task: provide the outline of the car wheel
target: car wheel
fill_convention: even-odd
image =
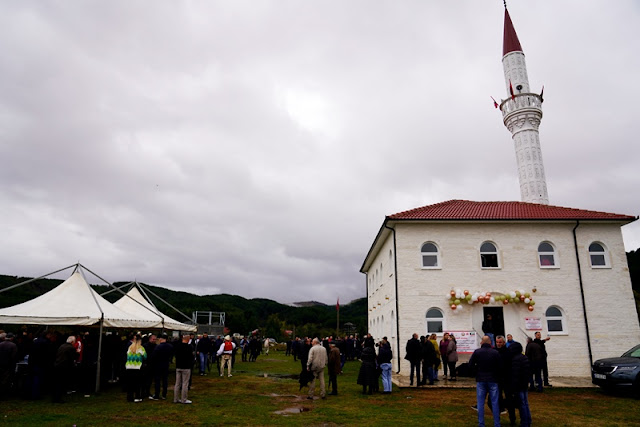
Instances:
[[[633,389],[633,393],[635,398],[640,399],[640,374],[638,374],[634,382]]]

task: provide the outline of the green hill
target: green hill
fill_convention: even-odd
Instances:
[[[240,296],[224,294],[199,296],[185,292],[172,290],[160,287],[145,285],[155,294],[188,316],[197,311],[209,311],[226,312],[226,325],[231,331],[246,334],[255,329],[261,329],[261,334],[274,338],[279,341],[285,339],[284,330],[294,330],[298,336],[324,336],[336,334],[336,306],[318,303],[302,306],[289,306],[272,300],[260,298],[247,299]],[[0,308],[18,304],[43,294],[60,284],[62,280],[52,279],[41,279],[0,294]],[[354,325],[358,333],[366,333],[367,311],[366,298],[362,298],[340,306],[340,327],[348,322]],[[158,309],[177,320],[186,321],[184,317],[158,299],[150,296]],[[0,290],[31,279],[22,277],[0,275]],[[113,302],[121,297],[122,293],[115,291],[104,296],[108,300]],[[100,294],[111,289],[106,285],[91,285]],[[118,287],[127,282],[117,282],[113,284]],[[126,286],[123,291],[129,290]]]

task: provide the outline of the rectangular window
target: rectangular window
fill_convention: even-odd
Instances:
[[[442,321],[428,321],[427,324],[427,332],[430,333],[439,333],[443,332],[443,330]]]
[[[544,267],[555,266],[554,255],[539,255],[540,259],[540,266]]]
[[[605,256],[603,255],[590,254],[591,261],[591,265],[594,266],[606,266],[606,263]]]
[[[436,267],[438,266],[437,261],[437,255],[423,255],[422,257],[423,267]]]
[[[498,259],[497,254],[481,254],[481,260],[483,269],[484,268],[498,267]]]
[[[548,319],[547,322],[548,331],[551,332],[561,332],[563,331],[562,324],[562,320],[554,320]]]

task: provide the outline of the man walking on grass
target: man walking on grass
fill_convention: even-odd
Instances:
[[[314,391],[315,389],[316,379],[319,379],[320,385],[320,395],[323,400],[326,395],[324,375],[324,369],[327,364],[327,353],[325,349],[317,338],[314,338],[312,342],[312,347],[309,351],[307,362],[307,370],[313,374],[313,378],[309,386],[308,397],[306,399],[313,400]]]
[[[228,377],[232,377],[231,371],[232,367],[232,353],[236,346],[229,335],[226,335],[223,342],[220,347],[216,354],[220,358],[221,356],[220,369],[220,377],[224,376],[224,372],[225,364],[227,367]]]
[[[470,359],[469,364],[471,369],[477,369],[476,382],[476,386],[478,417],[478,426],[484,427],[484,402],[488,393],[490,399],[494,422],[494,427],[500,427],[499,390],[498,384],[501,364],[501,359],[499,353],[491,347],[491,338],[486,335],[482,337],[482,343],[481,348],[475,350]]]
[[[192,402],[188,397],[189,381],[191,377],[191,371],[194,361],[194,355],[192,347],[189,343],[190,338],[188,335],[184,335],[181,342],[175,345],[176,373],[176,378],[174,390],[174,397],[173,402],[176,403],[191,404]]]

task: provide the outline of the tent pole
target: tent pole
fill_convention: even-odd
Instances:
[[[114,291],[119,290],[120,290],[125,287],[134,283],[135,282],[129,282],[117,287],[114,285],[109,284],[114,287],[113,288],[99,295],[104,297],[104,296]]]
[[[156,294],[148,288],[149,287],[144,286],[145,289],[154,296],[170,307],[183,316],[191,321],[192,321],[192,319],[172,305]],[[142,287],[144,285],[140,284],[138,284]]]
[[[102,313],[100,324],[98,348],[97,368],[96,371],[96,385],[95,392],[98,393],[100,389],[101,364],[102,341],[103,335],[103,329],[104,313]]]
[[[46,277],[68,269],[77,265],[78,264],[74,264],[74,265],[69,266],[36,278],[33,278],[28,280],[11,286],[4,289],[0,290],[0,293],[27,284],[41,279],[46,278]]]
[[[142,293],[143,295],[150,304],[157,310],[157,308],[155,305],[148,296],[145,291],[142,287],[137,281],[136,284]]]

